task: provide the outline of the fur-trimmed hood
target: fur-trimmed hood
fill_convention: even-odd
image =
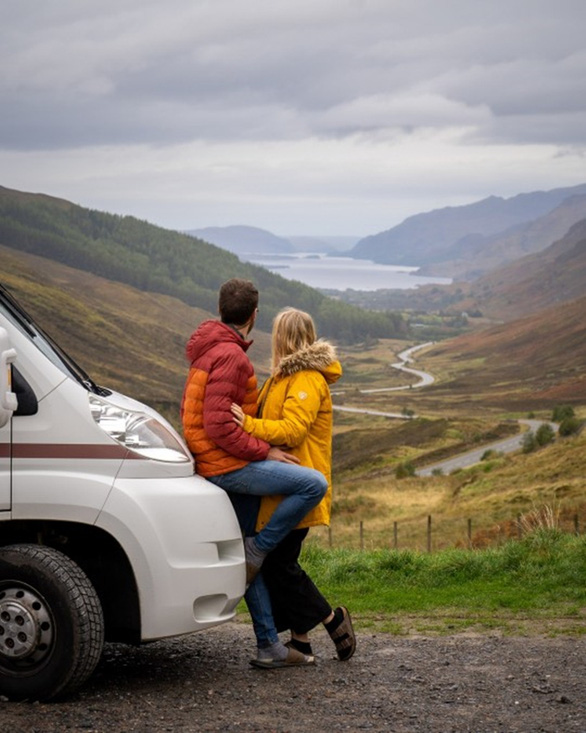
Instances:
[[[256,419],[247,414],[244,419],[244,431],[272,445],[287,446],[299,460],[301,465],[315,469],[323,474],[328,482],[328,489],[322,501],[307,514],[298,526],[305,527],[329,524],[331,511],[331,465],[333,409],[330,387],[342,374],[342,367],[336,356],[334,347],[326,341],[321,340],[282,359],[276,374],[264,384],[259,396],[259,408]],[[268,521],[281,497],[274,496],[263,496],[257,522],[257,530],[261,529]]]
[[[340,367],[334,346],[328,342],[320,339],[309,346],[283,358],[280,362],[276,371],[276,376],[289,376],[303,370],[315,370],[321,372],[329,383],[336,381],[340,375]]]

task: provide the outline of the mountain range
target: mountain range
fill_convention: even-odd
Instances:
[[[471,204],[440,209],[411,216],[393,228],[361,239],[354,237],[281,237],[263,229],[247,226],[210,227],[191,230],[187,233],[223,248],[244,258],[251,254],[291,254],[295,252],[320,252],[370,260],[376,263],[419,267],[418,275],[453,278],[458,281],[472,281],[500,266],[513,262],[526,255],[541,251],[565,234],[573,224],[586,217],[586,183],[576,186],[521,194],[507,199],[493,196]]]
[[[475,277],[497,265],[531,252],[535,252],[551,243],[550,233],[541,238],[535,236],[535,231],[541,228],[543,224],[535,224],[531,232],[532,223],[549,215],[562,220],[557,236],[564,234],[573,223],[586,216],[586,183],[578,186],[521,194],[508,199],[493,196],[469,205],[445,208],[413,216],[391,229],[360,240],[348,254],[353,257],[367,259],[380,263],[425,267],[425,272],[453,276],[461,273],[462,269]],[[464,268],[445,264],[466,261]],[[551,214],[559,208],[558,214]],[[444,266],[437,268],[439,262]]]

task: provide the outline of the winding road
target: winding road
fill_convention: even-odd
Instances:
[[[362,394],[370,394],[406,390],[416,388],[420,388],[432,384],[435,380],[433,376],[429,374],[406,366],[406,364],[413,364],[412,354],[426,347],[433,345],[434,342],[428,342],[411,347],[397,355],[400,361],[390,365],[397,370],[417,376],[420,380],[417,383],[393,387],[357,390]],[[339,411],[366,414],[399,419],[412,419],[415,415],[408,415],[401,413],[393,413],[338,405],[334,405],[333,409]],[[339,391],[332,391],[332,395],[340,395],[345,394],[345,390]]]
[[[421,476],[429,476],[436,472],[448,474],[457,469],[466,468],[478,463],[482,461],[482,456],[489,450],[499,453],[509,453],[517,451],[521,448],[526,433],[523,432],[517,435],[488,444],[437,463],[422,468],[416,471],[416,475]],[[528,426],[529,430],[536,430],[545,422],[537,420],[518,420],[517,422]],[[555,431],[557,427],[555,424],[548,423]]]
[[[417,476],[430,476],[434,473],[439,472],[446,474],[458,469],[469,467],[480,462],[486,451],[490,450],[500,453],[510,453],[521,449],[526,432],[491,443],[427,466],[416,471]],[[435,342],[428,342],[411,347],[398,355],[400,361],[390,365],[396,369],[416,376],[420,379],[417,383],[395,387],[358,390],[362,394],[367,394],[388,392],[419,388],[431,385],[435,380],[432,375],[412,368],[405,365],[413,363],[413,354],[422,349],[431,346]],[[333,405],[334,410],[400,419],[413,419],[417,415],[411,415],[338,405]],[[516,421],[527,426],[529,430],[536,431],[545,421],[527,419]],[[344,391],[333,391],[332,395],[344,394]],[[557,426],[551,423],[547,423],[556,431]]]

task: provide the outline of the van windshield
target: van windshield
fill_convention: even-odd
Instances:
[[[20,305],[5,287],[0,282],[0,313],[4,316],[15,326],[56,366],[68,376],[72,377],[90,391],[96,394],[104,396],[111,394],[110,390],[98,386],[84,370],[63,350],[57,345],[55,341],[38,326],[33,319]]]

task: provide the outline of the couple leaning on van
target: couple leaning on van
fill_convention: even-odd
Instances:
[[[316,338],[314,323],[307,313],[289,308],[278,313],[273,324],[271,377],[258,392],[255,371],[246,353],[252,342],[247,339],[258,313],[258,291],[250,281],[233,278],[222,285],[219,294],[219,320],[208,320],[200,324],[189,340],[186,351],[190,366],[181,408],[182,424],[188,445],[196,460],[197,472],[225,490],[233,502],[245,539],[247,587],[245,599],[251,615],[257,644],[257,656],[250,664],[265,669],[316,664],[307,633],[322,622],[334,643],[339,660],[346,661],[353,655],[356,643],[350,616],[345,607],[333,609],[298,563],[302,544],[311,526],[329,525],[331,502],[332,405],[329,386],[341,376],[341,367],[332,345]],[[290,630],[291,639],[283,644],[277,634]]]

